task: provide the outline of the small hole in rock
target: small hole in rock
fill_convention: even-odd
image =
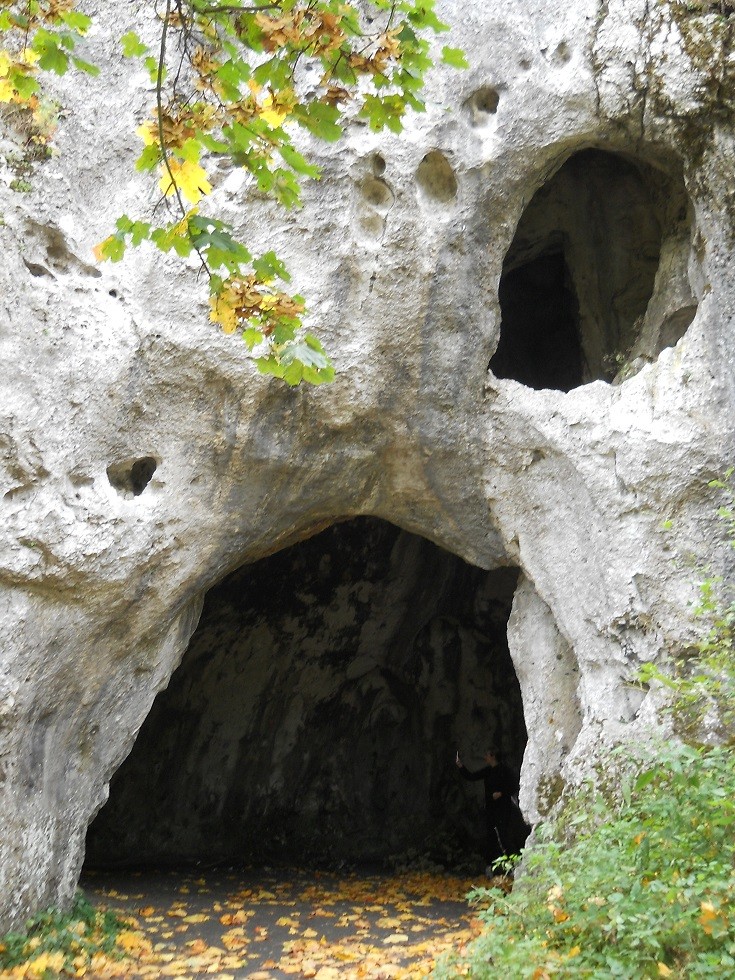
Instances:
[[[362,194],[364,199],[379,210],[388,208],[393,203],[394,197],[392,192],[386,183],[382,180],[375,178],[368,178],[362,183],[361,188]]]
[[[31,275],[35,277],[49,277],[53,278],[52,272],[44,266],[40,264],[31,262],[24,258],[23,261]]]
[[[494,115],[497,111],[499,103],[499,92],[491,86],[483,86],[472,95],[466,104],[471,116],[471,124],[474,126],[480,126],[486,124],[489,116]]]
[[[380,177],[384,174],[386,167],[386,162],[382,155],[375,153],[372,159],[372,169],[373,173],[376,177]]]
[[[134,459],[130,459],[111,465],[107,468],[107,475],[111,485],[121,494],[127,493],[137,496],[143,492],[149,483],[157,467],[157,462],[153,457],[148,456]]]
[[[118,293],[116,289],[110,289],[109,291],[109,295],[114,298],[118,298]]]
[[[420,189],[428,198],[443,203],[448,203],[456,198],[458,191],[458,184],[453,170],[447,158],[439,150],[434,150],[424,156],[417,170],[416,179]]]

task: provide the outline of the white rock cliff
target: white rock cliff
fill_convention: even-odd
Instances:
[[[427,113],[410,118],[403,135],[375,134],[353,121],[340,144],[309,146],[325,175],[307,188],[305,208],[292,215],[263,200],[236,171],[221,170],[214,196],[217,208],[253,241],[275,247],[286,260],[339,370],[334,385],[293,390],[256,374],[239,343],[208,325],[201,283],[175,260],[145,250],[114,266],[97,266],[91,254],[117,215],[152,209],[157,191],[132,169],[139,147],[134,132],[154,98],[145,78],[120,57],[117,38],[131,28],[151,29],[137,5],[116,0],[84,4],[97,18],[84,55],[106,67],[98,80],[67,77],[55,85],[63,109],[53,158],[37,166],[28,194],[2,187],[2,306],[0,610],[0,925],[9,928],[33,909],[70,900],[83,862],[85,832],[152,704],[178,664],[197,622],[205,592],[226,573],[349,516],[372,515],[386,519],[487,570],[510,564],[522,572],[508,632],[530,732],[521,795],[530,815],[538,816],[543,787],[580,778],[607,744],[642,731],[656,700],[631,684],[639,664],[690,645],[697,566],[733,563],[715,516],[717,494],[707,486],[733,461],[733,227],[732,22],[714,14],[694,16],[663,0],[520,0],[510,5],[439,0],[439,13],[454,26],[448,42],[466,50],[470,70],[435,69],[429,80]],[[550,255],[565,256],[552,288],[577,304],[576,380],[567,391],[515,381],[513,356],[500,378],[488,367],[500,338],[502,274],[512,307],[552,280],[553,265],[530,266]],[[563,190],[579,160],[596,162],[581,206]],[[513,278],[517,269],[536,270],[539,280]]]

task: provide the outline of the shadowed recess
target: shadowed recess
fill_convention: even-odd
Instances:
[[[168,688],[159,695],[129,757],[112,780],[110,799],[88,832],[88,864],[97,865],[239,860],[376,861],[410,853],[430,853],[440,860],[474,852],[482,837],[481,791],[459,779],[453,760],[458,747],[471,766],[490,742],[499,744],[511,768],[520,769],[526,738],[519,686],[508,651],[506,631],[518,570],[481,571],[423,539],[377,519],[361,518],[339,523],[314,538],[232,573],[208,593],[200,623]]]
[[[697,311],[688,280],[688,261],[691,250],[691,214],[682,178],[619,154],[590,149],[576,153],[538,190],[523,213],[504,262],[499,291],[501,314],[500,339],[489,367],[496,377],[513,379],[533,388],[567,391],[593,380],[622,381],[656,358],[664,348],[677,344]]]

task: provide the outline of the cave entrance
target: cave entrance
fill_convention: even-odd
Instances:
[[[575,153],[535,194],[522,215],[504,262],[499,288],[501,319],[499,343],[489,365],[496,377],[513,379],[533,388],[567,391],[593,380],[622,381],[681,338],[697,312],[688,277],[688,262],[691,250],[691,212],[683,179],[672,163],[671,173],[618,153],[589,149]]]
[[[520,691],[508,650],[506,630],[518,574],[516,569],[481,570],[419,537],[375,518],[355,518],[335,525],[315,537],[232,573],[208,592],[198,628],[167,689],[159,694],[130,754],[112,780],[109,800],[87,832],[87,867],[230,862],[375,863],[400,855],[427,854],[446,863],[478,852],[482,836],[481,784],[468,784],[458,777],[453,758],[458,747],[469,765],[479,765],[487,744],[498,744],[507,764],[519,771],[527,738]]]

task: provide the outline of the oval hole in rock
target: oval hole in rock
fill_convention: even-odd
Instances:
[[[445,155],[437,150],[433,150],[424,156],[417,170],[416,179],[419,187],[425,196],[441,203],[449,203],[456,198],[458,191],[458,184],[453,170]]]
[[[497,378],[510,378],[533,388],[567,391],[594,380],[623,381],[679,339],[694,317],[696,306],[687,274],[691,247],[691,211],[680,171],[672,160],[668,173],[627,155],[588,148],[575,154],[536,192],[521,217],[503,265],[499,291],[501,313],[500,340],[489,366]],[[666,263],[658,274],[663,255]]]
[[[364,199],[378,210],[386,210],[393,202],[394,196],[390,188],[382,179],[370,177],[361,182],[361,191]]]
[[[495,114],[498,108],[500,96],[498,91],[494,88],[490,86],[484,86],[473,93],[466,103],[468,109],[471,117],[470,121],[473,126],[481,126],[487,124],[490,116]]]
[[[157,468],[157,461],[152,457],[146,456],[138,458],[129,459],[109,466],[106,471],[110,483],[118,493],[138,496],[145,490]]]

